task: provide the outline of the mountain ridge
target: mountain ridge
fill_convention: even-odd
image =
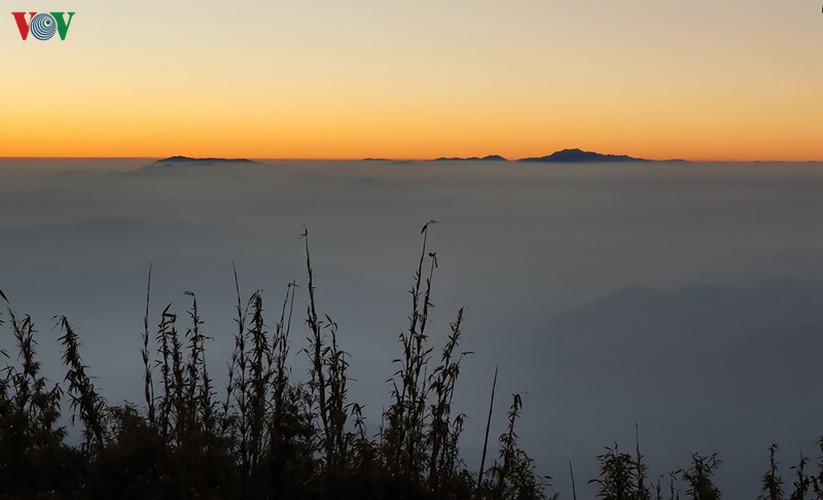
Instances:
[[[541,163],[578,163],[601,162],[652,162],[652,160],[624,155],[605,154],[573,148],[560,150],[546,156],[522,158],[518,162]]]
[[[480,157],[475,156],[469,157],[440,157],[431,161],[491,161],[508,162],[508,159],[500,155],[486,155],[488,156]]]
[[[200,158],[181,155],[177,155],[154,161],[153,164],[165,164],[169,163],[192,164],[204,164],[227,163],[258,163],[254,161],[244,158],[231,158],[209,157]]]
[[[685,163],[689,160],[679,159],[656,160],[625,155],[607,154],[575,148],[568,148],[555,151],[548,155],[522,158],[518,159],[509,159],[501,155],[493,154],[482,156],[453,157],[443,156],[431,159],[407,160],[400,160],[381,157],[377,158],[370,157],[361,159],[363,161],[378,161],[431,162],[471,162],[492,161],[504,163],[608,163],[628,162],[653,163],[674,162]]]

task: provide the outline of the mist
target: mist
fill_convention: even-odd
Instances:
[[[567,459],[573,460],[580,496],[595,496],[586,481],[596,476],[595,456],[616,441],[622,450],[635,447],[635,426],[653,478],[687,465],[690,451],[720,452],[719,487],[730,498],[755,497],[772,441],[781,445],[784,472],[804,454],[815,457],[817,440],[823,433],[823,398],[819,398],[823,347],[823,236],[818,221],[823,213],[823,169],[817,164],[528,164],[508,162],[281,161],[189,167],[143,168],[153,160],[0,160],[0,285],[15,312],[31,314],[37,323],[44,368],[54,382],[62,379],[53,316],[66,314],[81,336],[84,359],[110,403],[142,401],[140,346],[148,269],[153,266],[151,317],[155,324],[167,303],[182,314],[188,305],[187,289],[197,294],[211,341],[206,354],[215,374],[222,377],[232,344],[235,264],[244,296],[262,288],[272,324],[291,280],[299,283],[297,312],[305,311],[305,254],[299,234],[308,227],[320,311],[339,323],[341,346],[351,354],[352,399],[363,403],[375,433],[398,351],[397,335],[406,326],[413,274],[421,247],[420,227],[434,219],[428,247],[439,260],[433,283],[432,346],[441,347],[460,306],[467,309],[462,349],[469,352],[458,385],[458,410],[470,415],[461,448],[470,469],[478,462],[492,375],[501,370],[492,436],[501,434],[509,393],[523,393],[525,410],[520,434],[523,446],[566,499],[571,496]],[[292,338],[295,376],[302,378],[308,366],[301,360],[305,326],[298,320]],[[11,335],[4,335],[0,347],[11,347]]]

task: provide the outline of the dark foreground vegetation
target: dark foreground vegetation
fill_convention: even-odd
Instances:
[[[181,317],[167,305],[154,325],[149,313],[151,270],[142,340],[144,403],[111,405],[101,396],[81,356],[79,339],[66,317],[56,318],[66,375],[61,385],[41,375],[34,320],[10,310],[4,320],[13,335],[17,352],[0,352],[6,363],[0,375],[0,498],[200,498],[365,499],[527,499],[552,498],[550,478],[536,472],[531,458],[520,448],[516,427],[523,406],[520,395],[512,395],[505,427],[494,444],[488,435],[495,395],[493,383],[480,469],[470,472],[458,452],[465,416],[454,412],[452,404],[464,354],[459,349],[464,313],[459,310],[441,348],[431,347],[427,328],[431,303],[432,278],[437,265],[436,254],[427,251],[428,223],[422,231],[423,246],[411,289],[411,313],[399,339],[401,352],[388,383],[389,399],[378,428],[367,427],[361,406],[348,399],[348,354],[339,348],[335,321],[318,311],[307,231],[304,235],[308,283],[302,288],[291,282],[275,309],[275,323],[265,321],[263,297],[258,290],[244,301],[236,278],[236,329],[227,382],[215,379],[206,362],[206,337],[195,294],[186,291],[192,303]],[[638,445],[630,454],[613,446],[597,457],[600,475],[592,480],[600,498],[618,500],[687,499],[710,500],[722,496],[712,481],[721,460],[715,455],[694,454],[689,466],[663,477],[651,477]],[[823,499],[823,457],[811,465],[805,458],[792,469],[793,481],[785,484],[779,471],[776,444],[762,481],[763,499]],[[300,319],[308,331],[305,347],[297,354],[308,362],[308,375],[294,376],[291,369],[291,330],[297,289],[307,294],[307,307]],[[68,445],[65,424],[67,417],[83,431],[79,445]]]

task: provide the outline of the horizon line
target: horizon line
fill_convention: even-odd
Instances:
[[[368,161],[405,162],[465,161],[483,161],[484,156],[452,157],[443,156],[428,158],[396,158],[376,156],[337,158],[287,157],[265,157],[237,156],[233,155],[228,159],[278,162],[283,161],[329,161],[352,162]],[[154,156],[150,155],[142,156],[60,156],[0,155],[0,161],[7,160],[151,160],[156,161],[179,156],[190,158],[198,158],[227,159],[227,157],[209,155],[205,156],[172,155],[168,156]],[[705,159],[671,158],[661,159],[635,157],[635,159],[625,161],[625,163],[640,163],[647,162],[658,163],[675,162],[698,163],[777,163],[798,164],[819,163],[823,162],[819,159],[797,160],[783,160],[743,159],[727,160]],[[532,158],[541,158],[542,156],[529,156],[513,159],[506,158],[501,155],[484,155],[488,156],[501,156],[504,160],[488,160],[492,162],[507,163],[515,163]],[[591,161],[555,161],[552,163],[610,163],[595,160]]]

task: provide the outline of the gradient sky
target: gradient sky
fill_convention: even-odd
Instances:
[[[819,0],[553,0],[425,0],[177,1],[6,0],[6,20],[0,23],[3,91],[0,95],[0,156],[164,156],[174,154],[288,158],[433,157],[437,156],[501,154],[513,158],[546,154],[566,146],[661,159],[675,157],[697,160],[823,160],[823,17]],[[21,41],[10,11],[77,11],[66,41]]]

